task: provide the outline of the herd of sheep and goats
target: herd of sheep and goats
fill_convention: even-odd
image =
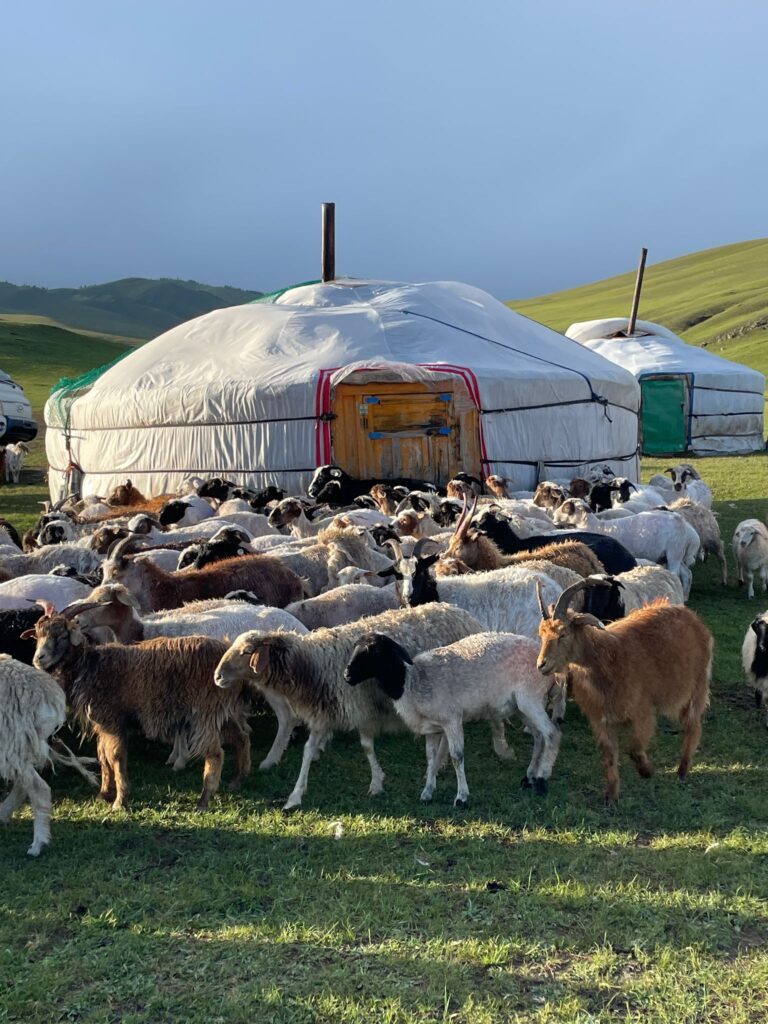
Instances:
[[[190,478],[178,494],[148,499],[128,480],[106,498],[67,499],[48,509],[22,538],[8,520],[0,521],[0,775],[11,787],[0,807],[2,824],[28,799],[33,811],[33,857],[50,842],[51,790],[41,773],[49,763],[84,774],[115,809],[128,797],[128,745],[137,734],[172,746],[168,762],[177,771],[196,758],[204,762],[200,811],[220,788],[225,747],[233,754],[232,790],[251,772],[250,716],[269,707],[278,722],[273,744],[258,766],[264,771],[278,764],[299,725],[306,733],[300,770],[285,809],[301,806],[311,769],[336,731],[356,731],[370,767],[370,795],[382,793],[384,776],[373,745],[381,734],[405,729],[426,739],[426,777],[420,799],[431,801],[442,764],[450,757],[457,778],[456,806],[470,797],[464,767],[464,722],[488,721],[494,753],[509,760],[505,721],[517,714],[532,738],[532,755],[522,785],[544,794],[558,754],[568,693],[589,721],[602,758],[607,803],[620,796],[618,727],[629,726],[629,756],[643,778],[655,771],[647,752],[660,713],[680,723],[682,743],[678,774],[684,780],[700,739],[709,694],[713,641],[710,631],[686,604],[695,560],[716,556],[727,583],[726,556],[709,488],[692,465],[682,463],[643,485],[616,476],[605,466],[567,482],[543,481],[534,492],[515,492],[503,477],[459,474],[443,491],[416,480],[355,480],[336,465],[318,468],[305,496],[287,497],[273,485],[256,494],[221,478]],[[768,529],[757,519],[740,522],[732,542],[738,576],[752,598],[754,573],[768,586]],[[743,650],[744,670],[759,700],[768,696],[768,612],[748,627]],[[76,755],[57,734],[68,718],[76,733],[95,738],[97,759]]]

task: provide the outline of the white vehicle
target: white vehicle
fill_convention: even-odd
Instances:
[[[0,444],[5,444],[22,441],[27,442],[32,440],[37,436],[38,426],[32,416],[32,407],[21,386],[17,383],[4,371],[0,369]]]

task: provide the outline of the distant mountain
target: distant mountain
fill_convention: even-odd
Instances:
[[[0,282],[0,313],[44,316],[68,325],[93,331],[133,338],[152,338],[178,324],[218,308],[246,303],[260,297],[262,293],[225,286],[213,286],[193,281],[162,279],[129,278],[116,281],[73,289],[64,288],[52,289]]]

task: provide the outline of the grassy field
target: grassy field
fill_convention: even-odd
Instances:
[[[768,238],[703,251],[649,266],[646,270],[639,318],[661,323],[693,344],[705,345],[712,351],[768,374],[768,294],[764,286],[768,268]],[[508,303],[515,309],[562,332],[573,322],[617,316],[628,316],[633,292],[635,269],[625,274],[567,291]]]
[[[279,809],[298,772],[301,746],[295,742],[276,771],[253,775],[240,795],[224,794],[206,816],[193,812],[201,775],[199,764],[176,776],[163,763],[167,749],[134,741],[130,768],[134,797],[129,811],[113,814],[67,772],[54,777],[54,844],[37,863],[24,857],[31,830],[28,811],[0,835],[2,894],[0,901],[0,1020],[30,1024],[182,1021],[197,1024],[228,1021],[325,1022],[639,1022],[758,1024],[768,1016],[768,829],[766,735],[741,676],[739,650],[744,630],[765,599],[749,603],[735,585],[720,587],[714,562],[696,569],[691,601],[713,630],[717,641],[713,695],[701,749],[688,784],[677,783],[678,729],[665,723],[654,745],[658,776],[645,782],[622,760],[623,799],[614,810],[602,806],[599,758],[580,711],[571,704],[550,794],[539,800],[518,788],[531,745],[516,723],[508,729],[517,757],[510,766],[494,759],[485,726],[467,729],[467,772],[473,800],[468,811],[453,810],[454,779],[445,773],[432,806],[418,803],[423,767],[423,746],[407,736],[383,739],[379,747],[387,778],[385,795],[367,798],[367,764],[353,737],[338,737],[312,771],[304,810],[287,817]],[[702,461],[700,467],[714,489],[725,537],[738,520],[768,512],[768,458]],[[273,724],[266,716],[256,721],[253,740],[256,760],[269,742]],[[29,496],[11,510],[19,521],[28,502]],[[664,466],[646,461],[645,476]],[[11,488],[0,492],[4,514]]]

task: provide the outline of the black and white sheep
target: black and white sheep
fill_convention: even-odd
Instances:
[[[481,720],[501,723],[516,710],[534,738],[534,752],[522,784],[544,793],[559,749],[560,730],[549,718],[546,707],[550,685],[537,670],[538,643],[532,639],[505,633],[482,633],[469,636],[446,646],[418,654],[412,659],[403,646],[386,635],[373,632],[363,636],[357,643],[345,672],[345,680],[353,687],[372,678],[393,703],[397,713],[411,732],[426,736],[427,773],[421,801],[430,801],[434,793],[441,758],[439,753],[441,738],[445,736],[457,779],[456,806],[466,806],[469,795],[464,768],[464,723]]]

